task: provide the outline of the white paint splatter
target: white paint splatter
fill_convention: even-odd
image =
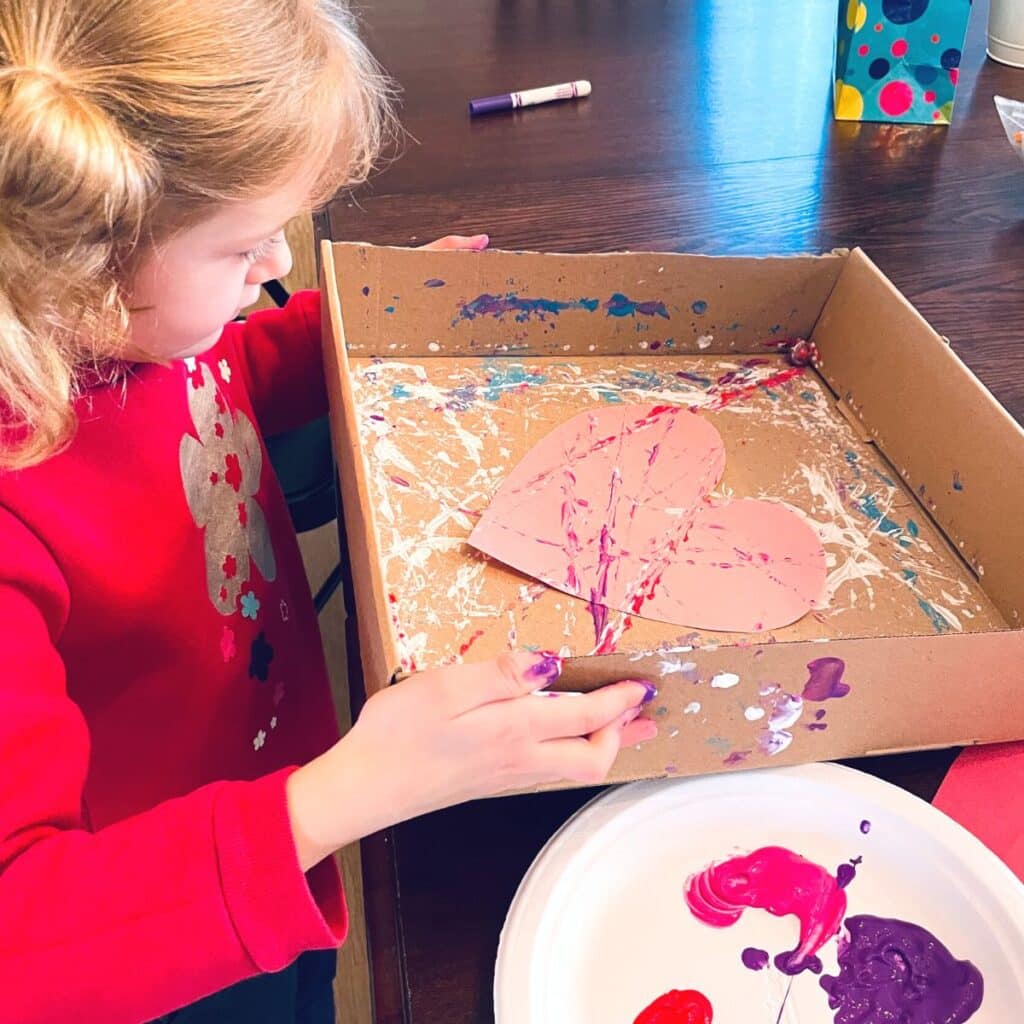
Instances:
[[[764,708],[752,706],[745,708],[744,715],[747,720],[752,722],[757,721],[765,717],[766,713]]]
[[[695,701],[689,703],[684,709],[684,714],[690,715],[699,713],[701,709],[701,704]]]
[[[731,672],[721,672],[714,675],[711,679],[710,684],[712,688],[721,689],[729,689],[739,684],[740,680],[739,675]]]
[[[713,335],[709,334],[705,334],[697,337],[697,345],[700,350],[704,351],[711,347],[713,343]]]

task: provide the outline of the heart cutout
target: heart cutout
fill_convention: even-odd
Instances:
[[[609,405],[571,417],[539,441],[505,479],[468,539],[471,544],[484,553],[559,590],[588,601],[600,642],[609,609],[690,628],[735,632],[758,632],[787,626],[823,602],[826,576],[825,554],[815,531],[803,517],[780,504],[748,498],[719,503],[708,497],[726,468],[723,438],[709,421],[683,406]]]

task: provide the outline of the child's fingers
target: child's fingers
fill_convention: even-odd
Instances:
[[[427,250],[464,250],[479,251],[485,249],[489,243],[489,236],[485,234],[478,234],[473,236],[449,235],[420,247]]]
[[[455,717],[480,706],[499,701],[514,700],[551,685],[561,674],[561,657],[551,652],[519,652],[503,654],[491,662],[448,666],[443,669],[424,672],[409,681],[435,690],[435,698],[450,716]]]
[[[539,745],[537,767],[544,781],[570,780],[587,784],[599,784],[606,778],[622,744],[623,731],[631,725],[640,713],[640,708],[634,708],[585,738],[574,738],[550,740]]]
[[[658,728],[655,722],[645,717],[640,717],[625,726],[620,736],[620,749],[626,747],[647,742],[655,738],[658,733]]]
[[[626,681],[603,687],[592,692],[578,695],[568,695],[547,691],[540,697],[531,699],[529,707],[533,735],[542,740],[590,735],[618,719],[628,711],[652,700],[657,691],[652,684],[639,681]]]

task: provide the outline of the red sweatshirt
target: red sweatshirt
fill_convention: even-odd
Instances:
[[[344,937],[347,912],[332,858],[305,875],[300,870],[287,816],[285,782],[290,769],[326,749],[337,735],[316,618],[288,512],[261,439],[325,412],[317,293],[296,295],[285,310],[259,313],[226,328],[215,349],[171,366],[135,366],[125,384],[95,388],[79,401],[80,429],[69,449],[38,467],[0,476],[0,1017],[23,1024],[46,1021],[140,1022],[151,1019],[257,973],[281,969],[306,949],[335,947]]]

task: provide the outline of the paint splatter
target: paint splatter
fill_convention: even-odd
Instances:
[[[550,299],[520,297],[513,293],[499,296],[484,293],[469,302],[462,304],[456,317],[452,322],[454,327],[460,320],[473,320],[479,317],[491,317],[501,320],[506,314],[513,314],[515,322],[524,323],[533,318],[544,321],[567,310],[585,310],[592,313],[599,307],[599,300],[586,298],[562,301]]]
[[[804,705],[802,698],[784,691],[776,684],[767,683],[762,686],[760,692],[760,703],[768,715],[767,724],[758,735],[758,744],[762,752],[769,756],[775,756],[788,748],[793,740],[792,729],[801,717]]]
[[[865,819],[860,822],[859,829],[862,834],[866,835],[870,833],[872,826],[871,821]]]
[[[741,958],[743,965],[749,969],[755,971],[760,971],[764,969],[768,966],[770,959],[768,952],[763,950],[752,947],[747,947],[742,951]]]
[[[784,973],[795,975],[807,970],[820,974],[822,964],[816,955],[828,940],[837,934],[846,910],[846,896],[834,877],[822,867],[782,847],[765,847],[745,856],[737,857],[712,865],[688,879],[685,886],[686,902],[692,914],[707,925],[720,928],[734,925],[748,908],[762,909],[780,918],[793,914],[800,920],[800,937],[796,949],[776,955],[775,966]]]
[[[953,471],[952,487],[955,492],[962,492],[964,488],[959,471]]]
[[[721,689],[729,689],[739,684],[740,678],[738,674],[730,672],[718,672],[711,679],[710,684],[712,688]]]
[[[650,317],[657,316],[666,319],[671,319],[664,303],[659,301],[641,301],[631,300],[621,293],[615,293],[602,305],[608,316],[617,317],[634,317],[638,315]]]
[[[802,694],[803,699],[818,702],[845,697],[850,691],[850,685],[842,680],[846,664],[840,659],[833,656],[814,660],[807,665],[809,677]]]
[[[365,296],[369,296],[370,292],[370,290],[369,286],[363,286],[362,289],[362,294]]]
[[[703,994],[695,990],[671,990],[658,997],[635,1018],[634,1024],[713,1024],[713,1006]]]
[[[434,288],[443,287],[447,283],[443,280],[435,278],[424,280],[424,286],[428,288]]]
[[[840,943],[838,976],[824,976],[819,983],[828,995],[829,1007],[836,1012],[834,1024],[887,1024],[898,1021],[902,1024],[963,1024],[977,1012],[983,1002],[984,982],[980,971],[969,961],[956,959],[939,939],[921,926],[900,920],[860,915],[850,917],[845,923],[848,935]]]
[[[694,314],[698,316],[702,316],[707,312],[708,304],[705,300],[696,300],[691,305],[691,309]]]

